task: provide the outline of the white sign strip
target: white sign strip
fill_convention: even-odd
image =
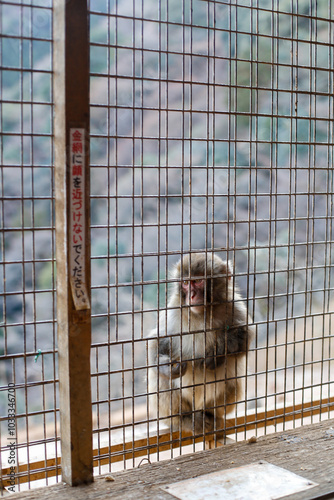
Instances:
[[[85,129],[81,128],[70,128],[70,183],[69,185],[70,193],[70,276],[72,293],[75,309],[80,310],[90,309],[90,306],[86,284],[85,247],[85,149]]]

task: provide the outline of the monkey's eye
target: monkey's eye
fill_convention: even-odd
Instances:
[[[195,279],[194,281],[193,279],[194,283],[197,283],[198,284],[203,282],[203,280],[201,279]]]
[[[183,280],[182,283],[183,286],[189,286],[189,281],[187,280]]]

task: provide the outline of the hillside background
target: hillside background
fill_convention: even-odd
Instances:
[[[298,16],[291,16],[291,1],[279,1],[280,14],[271,15],[271,2],[262,1],[262,9],[253,13],[243,1],[238,7],[221,4],[214,6],[202,1],[154,1],[137,2],[119,1],[117,7],[118,20],[106,17],[107,3],[91,1],[91,214],[92,232],[93,392],[95,401],[115,400],[114,409],[122,408],[122,398],[136,396],[136,403],[145,403],[146,377],[146,344],[142,340],[154,325],[158,307],[166,306],[166,272],[183,251],[212,249],[233,262],[235,278],[256,325],[256,351],[249,358],[249,374],[276,366],[278,371],[249,382],[251,394],[275,393],[279,377],[285,376],[281,390],[305,386],[305,380],[330,380],[332,366],[322,362],[322,354],[334,348],[330,343],[333,292],[332,217],[332,92],[330,38],[326,19],[328,4],[298,0]],[[40,348],[45,354],[44,377],[53,378],[57,367],[46,361],[54,348],[55,286],[53,226],[52,117],[52,78],[45,71],[51,70],[51,18],[46,10],[33,19],[23,19],[37,40],[19,42],[14,36],[24,35],[25,24],[18,24],[17,6],[5,5],[2,14],[3,32],[7,35],[2,48],[2,110],[1,131],[3,135],[2,158],[2,243],[5,279],[0,282],[7,333],[1,330],[0,354],[32,353],[27,363],[18,360],[29,381],[40,381],[41,371],[33,356]],[[11,380],[12,362],[2,363],[0,378]],[[39,388],[31,392],[32,407],[39,408]],[[21,134],[34,134],[34,140],[22,138]],[[33,78],[22,77],[22,72],[33,72]],[[319,20],[310,21],[307,16],[316,14]],[[316,364],[305,369],[304,364],[311,360]],[[23,300],[21,290],[29,291]],[[131,342],[137,340],[134,354]]]

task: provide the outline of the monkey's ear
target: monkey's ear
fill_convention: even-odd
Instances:
[[[171,269],[170,267],[169,274],[170,278],[175,279],[177,279],[181,274],[181,260],[179,260]]]

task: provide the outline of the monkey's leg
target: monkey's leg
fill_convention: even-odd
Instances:
[[[160,384],[160,389],[164,392],[160,392],[159,399],[159,417],[162,418],[162,422],[167,424],[173,432],[180,431],[186,431],[190,430],[187,420],[189,414],[191,417],[191,406],[187,401],[183,400],[181,402],[181,392],[180,388],[173,388],[171,389],[166,387],[162,388],[163,384]]]
[[[224,435],[224,431],[220,431],[223,427],[223,419],[214,416],[212,412],[205,410],[193,410],[188,402],[183,401],[181,415],[172,419],[172,426],[173,431],[181,430],[187,432],[198,435],[202,435],[205,434],[210,435],[213,440],[214,434],[217,435],[217,439],[221,439]]]
[[[224,431],[222,430],[224,421],[220,418],[216,417],[211,411],[203,410],[199,411],[194,411],[194,418],[190,416],[190,422],[191,428],[189,430],[193,431],[197,434],[205,434],[209,439],[214,439],[214,436],[217,436],[217,439],[221,439],[224,435]]]

